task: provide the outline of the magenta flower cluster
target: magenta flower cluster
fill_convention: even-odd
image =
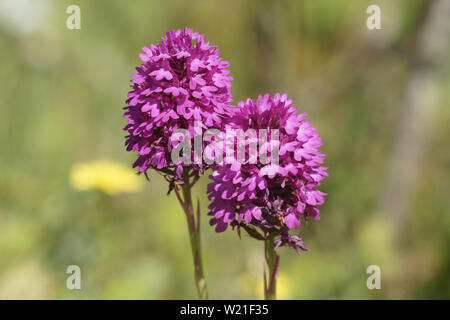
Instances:
[[[302,219],[312,218],[316,220],[320,218],[318,206],[324,203],[324,193],[315,189],[327,175],[325,167],[321,166],[325,155],[317,151],[322,143],[320,136],[306,119],[307,114],[297,114],[297,110],[286,95],[277,94],[272,98],[268,94],[258,97],[256,102],[250,99],[238,104],[239,109],[228,121],[229,126],[246,130],[251,129],[278,129],[279,139],[275,141],[270,140],[260,148],[268,151],[269,159],[275,149],[279,153],[279,161],[277,165],[269,161],[267,164],[252,164],[249,160],[251,155],[247,155],[243,164],[239,162],[218,167],[210,177],[212,181],[208,186],[208,194],[211,201],[209,215],[213,216],[209,224],[216,225],[216,232],[222,232],[230,225],[239,229],[243,227],[252,237],[263,240],[270,235],[278,238],[277,246],[287,245],[299,250],[306,250],[299,236],[289,234],[289,230],[300,228]],[[280,144],[275,148],[274,143]]]
[[[325,194],[317,189],[321,182],[328,174],[322,165],[325,155],[318,151],[322,143],[320,136],[307,120],[305,113],[299,114],[286,95],[261,96],[255,101],[249,99],[235,107],[230,105],[232,101],[231,84],[233,78],[229,75],[228,62],[221,60],[218,48],[209,45],[204,36],[186,28],[178,31],[169,31],[159,44],[144,48],[140,57],[143,62],[132,77],[132,89],[128,94],[126,111],[124,116],[128,118],[126,142],[127,151],[138,151],[138,157],[133,166],[144,172],[152,168],[168,176],[171,182],[182,180],[182,175],[185,169],[198,178],[208,166],[203,163],[172,163],[171,152],[178,142],[173,140],[173,133],[179,129],[187,129],[190,139],[194,139],[194,121],[201,121],[203,130],[211,128],[222,130],[226,127],[232,129],[277,131],[278,139],[266,141],[257,151],[267,155],[269,161],[256,163],[250,161],[249,146],[245,147],[246,161],[228,162],[212,166],[213,171],[207,191],[210,201],[210,222],[218,233],[225,231],[229,225],[240,233],[242,228],[251,236],[260,240],[271,238],[276,239],[276,246],[292,246],[298,253],[306,248],[299,234],[293,234],[291,230],[300,230],[303,221],[320,218],[318,207],[323,204]],[[277,162],[270,161],[277,151]]]
[[[231,85],[233,78],[229,75],[228,62],[221,59],[219,50],[216,46],[212,46],[206,41],[204,36],[186,28],[182,30],[170,30],[159,44],[143,48],[144,53],[139,55],[143,62],[132,77],[132,89],[128,94],[126,110],[124,116],[128,118],[128,123],[124,128],[128,133],[126,140],[127,151],[138,151],[139,155],[132,167],[139,167],[139,172],[146,172],[150,167],[159,171],[174,180],[181,180],[184,164],[176,164],[171,161],[171,150],[179,142],[172,139],[172,134],[178,129],[188,129],[190,138],[194,138],[194,121],[202,121],[203,129],[214,128],[221,128],[223,119],[228,114],[229,104],[232,100]],[[201,164],[191,164],[187,166],[197,175],[205,169]]]

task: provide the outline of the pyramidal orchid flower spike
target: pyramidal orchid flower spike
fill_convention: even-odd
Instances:
[[[277,134],[276,139],[264,139],[265,143],[259,145],[259,157],[264,150],[267,154],[265,163],[251,161],[250,147],[251,139],[245,141],[245,159],[238,161],[237,155],[231,163],[218,166],[210,177],[212,181],[208,186],[208,196],[211,201],[209,215],[212,216],[210,224],[215,227],[216,232],[224,232],[229,225],[240,234],[242,228],[253,238],[264,241],[266,265],[267,270],[264,274],[265,298],[276,299],[276,280],[279,264],[279,257],[275,250],[282,246],[292,247],[299,255],[301,251],[307,250],[300,235],[292,232],[300,229],[303,221],[310,219],[318,220],[320,216],[318,206],[323,205],[325,193],[316,189],[327,175],[325,167],[321,166],[326,156],[318,151],[322,143],[320,136],[306,119],[307,113],[297,114],[297,109],[287,97],[277,93],[273,98],[268,95],[259,96],[256,102],[250,99],[238,104],[239,109],[227,120],[227,127],[245,130],[253,129],[261,133],[260,129]]]
[[[124,129],[129,132],[126,142],[127,151],[138,151],[138,157],[133,166],[139,168],[139,172],[145,173],[150,167],[162,173],[171,183],[183,180],[183,172],[188,170],[191,176],[198,178],[205,169],[202,162],[196,163],[174,163],[171,159],[171,151],[180,142],[173,138],[173,133],[180,129],[187,130],[190,138],[194,138],[195,121],[201,122],[203,131],[212,128],[221,128],[223,119],[230,111],[229,103],[233,100],[231,92],[231,83],[233,78],[229,75],[228,62],[221,59],[219,49],[215,46],[210,46],[204,36],[186,28],[182,30],[174,30],[167,32],[160,44],[142,48],[144,52],[139,55],[143,63],[136,69],[137,73],[132,75],[132,89],[128,94],[126,111],[124,116],[128,118],[128,123]]]
[[[169,183],[169,191],[174,190],[187,218],[191,245],[195,269],[195,279],[199,296],[202,300],[208,297],[201,256],[199,221],[200,217],[198,207],[195,215],[191,195],[191,188],[207,167],[201,161],[195,163],[173,162],[171,158],[171,151],[180,142],[173,139],[173,133],[180,129],[187,130],[189,138],[194,139],[194,122],[201,123],[201,130],[211,128],[221,128],[223,120],[231,111],[229,104],[232,100],[231,87],[232,78],[227,68],[230,63],[221,59],[219,49],[205,40],[205,36],[187,29],[169,31],[159,44],[143,48],[143,53],[139,54],[143,64],[136,68],[137,72],[132,75],[131,90],[128,94],[125,116],[129,120],[124,129],[128,132],[125,145],[128,151],[134,151],[139,154],[132,167],[137,167],[140,173],[146,173],[150,169],[154,169],[163,175]],[[177,189],[181,185],[182,193]]]

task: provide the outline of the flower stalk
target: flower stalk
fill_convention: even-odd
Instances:
[[[279,264],[279,256],[276,254],[274,241],[273,236],[269,236],[264,243],[265,259],[266,263],[265,270],[268,270],[267,275],[264,271],[264,294],[265,300],[276,300],[276,280],[278,272]]]
[[[201,250],[200,235],[200,210],[199,203],[197,203],[197,213],[195,217],[194,212],[191,191],[191,183],[189,174],[186,168],[183,173],[183,181],[182,190],[183,198],[182,200],[176,186],[175,190],[177,197],[184,210],[186,217],[188,226],[188,230],[193,258],[194,266],[194,271],[195,281],[199,299],[204,300],[208,300],[208,294],[206,282],[203,269]]]

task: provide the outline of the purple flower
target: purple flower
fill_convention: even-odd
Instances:
[[[145,172],[150,168],[156,169],[169,177],[170,181],[180,180],[184,167],[191,168],[195,176],[199,176],[205,168],[202,163],[195,164],[175,163],[171,162],[171,151],[179,142],[170,137],[177,129],[187,129],[190,138],[194,139],[194,121],[202,121],[202,129],[215,128],[221,128],[223,119],[230,111],[229,103],[232,101],[231,86],[232,77],[228,75],[229,62],[221,60],[219,51],[217,47],[209,45],[204,36],[186,28],[182,30],[174,30],[167,32],[160,44],[142,48],[144,53],[138,54],[143,62],[137,69],[137,73],[132,75],[132,89],[128,94],[126,110],[124,116],[128,118],[128,123],[123,130],[129,131],[126,137],[126,145],[127,151],[138,151],[138,157],[132,167],[139,167],[139,172]]]
[[[238,104],[239,108],[229,119],[227,125],[232,128],[239,128],[244,130],[255,129],[278,130],[278,141],[272,138],[267,138],[267,142],[259,146],[258,155],[261,156],[262,151],[267,151],[268,159],[272,161],[278,149],[278,161],[255,162],[250,162],[248,143],[245,143],[246,156],[244,160],[215,167],[215,172],[209,177],[213,180],[208,186],[208,196],[211,201],[209,214],[212,218],[209,223],[215,226],[217,232],[225,231],[228,225],[237,227],[238,233],[242,227],[253,237],[262,240],[266,239],[270,236],[276,237],[276,247],[285,245],[293,247],[297,251],[306,249],[299,236],[289,234],[289,230],[300,229],[302,217],[305,221],[310,218],[317,220],[320,218],[318,206],[323,205],[325,193],[316,189],[327,175],[325,167],[320,166],[326,156],[318,151],[322,143],[319,135],[306,118],[307,114],[297,114],[297,109],[291,105],[292,101],[277,93],[273,98],[268,95],[259,96],[256,102],[250,99]]]

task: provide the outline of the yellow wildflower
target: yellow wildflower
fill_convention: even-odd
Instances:
[[[100,160],[86,163],[78,163],[73,166],[70,175],[70,183],[75,189],[84,191],[89,190],[98,190],[110,195],[112,195],[124,192],[137,192],[142,188],[143,182],[131,168],[120,163],[108,160]]]
[[[241,290],[248,296],[252,298],[264,299],[264,289],[263,285],[262,274],[256,274],[244,273],[239,276],[239,285]],[[292,299],[292,281],[287,275],[283,273],[279,273],[277,279],[277,299],[283,300]]]
[[[292,281],[287,275],[283,273],[279,273],[277,280],[277,299],[284,300],[291,299],[292,297]]]

